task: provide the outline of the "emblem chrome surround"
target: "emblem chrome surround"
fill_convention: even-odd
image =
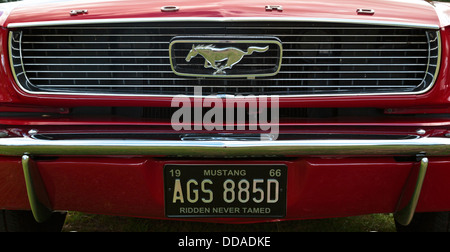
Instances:
[[[251,78],[269,76],[275,76],[279,71],[281,66],[282,52],[282,45],[279,39],[274,37],[226,37],[220,38],[196,37],[175,37],[171,42],[169,47],[170,61],[172,71],[176,74],[181,76],[200,77],[243,78]],[[266,63],[256,64],[266,60]],[[250,58],[255,56],[259,58]],[[245,62],[245,64],[238,64]]]

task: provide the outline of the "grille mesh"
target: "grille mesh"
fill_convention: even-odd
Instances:
[[[329,23],[277,22],[264,23],[260,22],[171,22],[167,23],[138,23],[102,25],[39,27],[18,29],[11,32],[10,47],[12,67],[19,85],[32,92],[98,94],[161,95],[193,94],[194,86],[201,86],[203,95],[215,94],[294,95],[333,95],[399,93],[419,93],[428,89],[433,84],[439,63],[439,33],[435,30],[412,28]],[[172,38],[179,36],[206,36],[226,37],[276,37],[282,42],[283,50],[282,67],[276,76],[251,78],[199,78],[178,76],[171,71],[169,56],[169,45]],[[235,65],[255,70],[267,60],[263,54],[257,54],[253,57],[246,59]]]

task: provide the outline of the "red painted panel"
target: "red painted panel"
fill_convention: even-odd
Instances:
[[[0,160],[0,209],[16,209],[20,210],[25,209],[29,209],[29,205],[22,166],[20,157],[1,157]]]
[[[50,1],[29,2],[20,6],[11,12],[10,16],[6,21],[5,26],[10,23],[27,22],[73,20],[100,19],[174,17],[289,17],[332,19],[341,19],[403,23],[433,25],[440,25],[440,21],[432,5],[424,1],[384,0],[368,0],[363,3],[357,0],[295,1],[282,0],[275,3],[252,0],[243,3],[237,0],[203,2],[205,1],[194,1],[174,0],[169,3],[164,3],[156,1],[136,1],[120,0],[116,1],[106,0],[94,1],[90,0],[74,1],[62,1],[48,0]],[[283,6],[283,11],[266,12],[265,4],[275,4]],[[161,7],[166,5],[173,5],[181,7],[178,12],[161,12]],[[360,8],[375,9],[375,14],[371,16],[365,15],[358,15],[356,10]],[[72,16],[68,13],[72,10],[83,10],[88,9],[88,14]]]
[[[450,185],[449,181],[450,177],[450,160],[446,157],[441,158],[437,157],[429,157],[430,162],[427,171],[416,211],[427,212],[449,211],[450,207],[449,197],[450,193]]]

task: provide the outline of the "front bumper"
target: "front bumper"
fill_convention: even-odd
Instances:
[[[61,175],[64,168],[58,167],[59,171],[53,170],[42,173],[42,167],[63,166],[64,159],[51,163],[41,157],[54,156],[69,158],[68,165],[79,169],[86,164],[90,167],[103,167],[102,173],[111,167],[120,166],[122,161],[116,163],[119,157],[135,158],[149,160],[130,164],[124,162],[122,166],[143,168],[150,162],[153,169],[160,171],[167,164],[179,163],[176,159],[190,157],[184,163],[195,164],[204,163],[203,158],[210,158],[208,163],[221,163],[220,159],[233,157],[235,164],[263,163],[285,163],[292,172],[289,178],[289,185],[300,183],[301,187],[291,188],[287,199],[297,203],[301,193],[292,191],[305,190],[314,181],[321,183],[330,179],[333,172],[324,175],[321,171],[317,178],[311,176],[307,182],[303,176],[316,167],[332,169],[337,167],[340,174],[336,177],[342,177],[357,190],[371,190],[361,185],[361,181],[370,185],[380,187],[376,190],[384,190],[386,186],[396,192],[389,196],[387,208],[392,206],[398,220],[405,225],[409,223],[416,209],[429,162],[427,157],[438,157],[436,164],[441,168],[448,166],[449,162],[445,157],[450,155],[450,139],[437,137],[417,137],[406,139],[323,140],[242,141],[221,141],[217,140],[205,141],[147,140],[116,139],[54,140],[37,139],[30,137],[14,137],[0,139],[0,155],[9,157],[20,156],[26,183],[27,198],[37,221],[44,221],[54,209],[58,209],[54,193],[48,193],[49,184],[57,188],[59,177],[53,177],[53,173]],[[74,164],[74,157],[87,157],[85,156],[101,157],[110,156],[108,165],[103,160],[97,164],[93,161],[83,161],[79,164]],[[416,156],[417,160],[398,165],[393,157]],[[160,192],[149,201],[157,200],[160,204],[162,196],[160,182],[151,190]],[[299,209],[298,207],[288,208],[288,218],[303,218],[302,214],[292,214],[292,210]],[[321,191],[330,189],[325,187],[316,192],[318,199],[326,201],[331,196],[320,198]],[[336,198],[348,197],[350,199],[355,196],[353,192],[348,191]],[[330,188],[341,185],[341,181],[332,178]],[[152,182],[161,181],[162,175],[154,172]],[[373,183],[367,182],[374,177],[387,181]],[[322,164],[316,161],[324,157],[332,161]],[[365,170],[370,168],[369,177],[360,174],[361,170]],[[257,161],[239,161],[239,158],[252,158]],[[124,210],[115,214],[136,215]],[[319,217],[328,216],[341,210],[334,210]],[[111,186],[111,182],[103,181],[100,186]],[[69,191],[82,187],[75,183]],[[151,217],[164,218],[158,209],[156,216]],[[123,169],[111,178],[123,175]],[[371,207],[363,207],[368,211],[378,211]],[[65,176],[73,175],[74,170],[69,170]],[[354,214],[342,209],[342,214]],[[57,192],[65,195],[66,188]],[[279,161],[267,159],[277,157]],[[380,199],[386,195],[379,195],[376,199]],[[332,190],[338,193],[341,188]],[[139,176],[140,169],[134,176]],[[157,156],[163,160],[156,161]],[[397,199],[394,205],[392,199]],[[302,186],[301,181],[307,183]],[[90,174],[85,170],[85,175]],[[444,174],[448,174],[446,168]],[[285,161],[291,159],[296,161]],[[358,199],[364,201],[369,199]]]

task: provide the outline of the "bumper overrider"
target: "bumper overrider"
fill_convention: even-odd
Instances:
[[[395,217],[398,222],[405,225],[409,224],[414,214],[428,165],[428,157],[435,156],[450,156],[450,139],[437,137],[418,137],[411,139],[384,140],[380,139],[352,140],[290,140],[268,141],[229,141],[219,140],[203,141],[159,140],[131,140],[105,139],[97,140],[93,139],[79,140],[49,140],[24,137],[0,138],[0,154],[7,156],[21,156],[28,196],[35,219],[39,222],[45,221],[52,212],[48,197],[45,193],[45,187],[33,158],[37,156],[96,155],[125,155],[197,157],[212,157],[217,158],[233,156],[252,156],[256,157],[277,155],[284,156],[325,156],[329,155],[360,156],[416,156],[419,163],[418,170],[413,179],[409,179],[405,188],[415,188],[412,190],[405,190],[399,200]]]

